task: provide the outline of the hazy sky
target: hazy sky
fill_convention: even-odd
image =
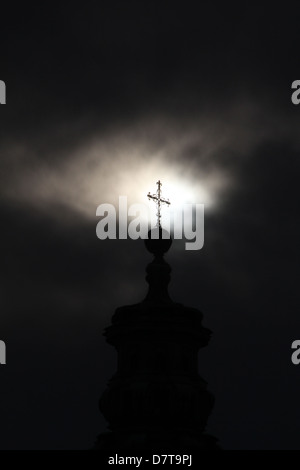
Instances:
[[[181,242],[175,243],[167,258],[173,269],[170,291],[175,300],[204,310],[204,324],[215,332],[211,343],[199,356],[199,369],[217,400],[208,428],[226,448],[299,448],[299,370],[291,362],[291,343],[300,337],[299,306],[299,129],[300,109],[291,102],[291,84],[297,77],[299,30],[296,14],[285,5],[245,4],[233,8],[200,1],[195,8],[184,3],[93,2],[79,5],[69,2],[50,7],[22,5],[5,12],[0,34],[1,46],[0,79],[7,83],[7,104],[0,108],[1,229],[3,253],[0,339],[7,342],[7,366],[0,369],[1,448],[89,448],[105,425],[97,407],[98,399],[115,367],[115,354],[100,335],[117,306],[141,300],[146,293],[145,268],[150,258],[140,241],[101,241],[96,238],[96,207],[103,202],[115,202],[120,195],[127,195],[130,202],[147,202],[146,193],[155,190],[155,182],[161,178],[166,197],[206,204],[205,247],[199,252],[186,252]]]

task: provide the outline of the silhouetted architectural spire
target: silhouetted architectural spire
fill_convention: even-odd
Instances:
[[[198,350],[207,345],[211,332],[202,326],[202,313],[197,309],[185,307],[172,301],[168,293],[171,269],[164,259],[164,255],[169,249],[172,243],[171,239],[162,239],[162,229],[159,227],[159,238],[145,240],[145,246],[155,257],[147,268],[147,280],[149,288],[146,298],[139,304],[117,308],[112,318],[112,325],[105,329],[106,340],[116,348],[118,355],[118,366],[117,371],[110,381],[100,400],[100,408],[109,424],[109,432],[100,435],[94,448],[98,449],[119,451],[129,449],[147,450],[167,452],[173,450],[180,451],[208,449],[217,449],[216,439],[204,434],[205,427],[214,402],[213,396],[207,391],[206,382],[198,375],[197,358]]]
[[[161,228],[152,230],[158,235],[159,239],[150,238],[151,232],[148,233],[148,238],[145,243],[147,250],[154,255],[153,261],[147,266],[146,270],[147,274],[146,279],[149,285],[149,289],[145,301],[150,301],[158,303],[171,302],[168,291],[168,286],[170,279],[171,268],[166,262],[163,257],[166,252],[168,251],[171,246],[172,242],[171,238],[162,239],[162,234],[167,232]]]

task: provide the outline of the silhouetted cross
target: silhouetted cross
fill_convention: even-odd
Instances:
[[[148,195],[147,195],[149,200],[151,199],[155,201],[156,202],[157,210],[157,227],[160,228],[161,226],[161,221],[160,223],[161,217],[161,205],[164,204],[170,205],[171,203],[170,204],[169,200],[163,199],[161,196],[161,188],[162,184],[159,179],[159,181],[156,183],[158,187],[156,194],[151,195],[149,191]]]

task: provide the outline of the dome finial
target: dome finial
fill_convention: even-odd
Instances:
[[[148,238],[145,243],[147,250],[151,253],[156,257],[162,257],[169,249],[171,247],[172,241],[170,234],[167,230],[162,229],[161,222],[161,205],[166,203],[169,207],[171,202],[167,199],[162,198],[162,192],[161,190],[162,184],[160,180],[156,183],[157,185],[157,189],[156,193],[151,195],[149,191],[148,195],[148,199],[156,202],[157,212],[156,214],[157,218],[156,228],[152,229],[148,232]]]
[[[145,240],[145,245],[147,249],[150,253],[154,254],[155,257],[163,257],[165,253],[169,250],[172,244],[172,239],[170,233],[166,230],[165,230],[160,227],[149,230],[148,235],[148,239]]]

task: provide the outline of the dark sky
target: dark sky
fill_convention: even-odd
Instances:
[[[300,108],[291,103],[291,83],[299,78],[299,8],[297,4],[244,3],[234,7],[213,2],[154,2],[112,1],[33,5],[15,4],[1,14],[1,44],[0,77],[7,85],[7,104],[0,107],[0,171],[2,258],[0,339],[7,343],[7,364],[0,369],[0,449],[88,449],[106,426],[98,410],[98,399],[115,367],[115,354],[100,335],[117,306],[141,300],[146,293],[145,268],[150,259],[141,241],[100,241],[96,236],[96,206],[124,194],[133,200],[141,192],[153,190],[157,179],[169,177],[180,191],[190,187],[209,204],[205,219],[205,243],[204,250],[187,252],[181,243],[175,243],[167,258],[173,269],[170,291],[174,300],[202,309],[206,326],[215,332],[209,346],[199,354],[199,369],[217,400],[208,428],[226,449],[300,449],[300,368],[291,364],[291,342],[300,338],[299,305],[299,188]]]

